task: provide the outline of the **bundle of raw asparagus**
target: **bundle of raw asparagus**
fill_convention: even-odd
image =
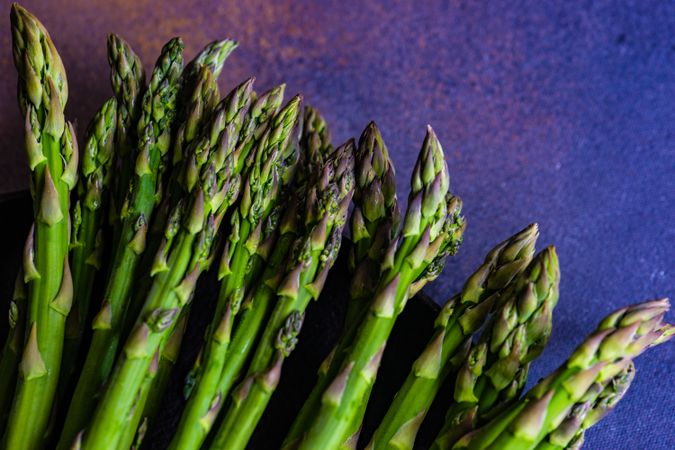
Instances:
[[[384,352],[394,325],[409,299],[441,273],[446,258],[458,250],[465,226],[460,199],[450,193],[448,170],[439,141],[429,127],[412,175],[408,205],[401,219],[396,192],[394,169],[376,124],[369,124],[357,142],[350,140],[334,149],[324,118],[296,96],[284,103],[284,85],[258,95],[250,78],[221,98],[216,82],[227,57],[238,45],[229,39],[210,43],[184,66],[182,41],[176,37],[165,45],[147,81],[140,59],[123,39],[112,34],[107,42],[113,93],[92,119],[79,149],[74,128],[64,117],[69,85],[58,53],[44,26],[23,7],[12,5],[13,56],[19,75],[19,107],[25,119],[25,142],[34,214],[9,312],[9,331],[0,362],[0,428],[3,448],[14,450],[46,448],[122,449],[147,447],[146,430],[154,424],[192,310],[203,307],[193,295],[200,276],[210,269],[217,271],[219,291],[215,312],[184,388],[186,403],[170,444],[171,449],[245,449],[279,382],[284,362],[297,344],[308,304],[318,300],[340,249],[345,226],[349,221],[348,265],[352,284],[341,293],[348,304],[342,335],[316,375],[316,383],[283,443],[287,449],[410,449],[442,385],[453,386],[452,402],[433,449],[565,449],[581,447],[585,431],[613,408],[627,390],[634,375],[633,359],[645,350],[670,338],[674,328],[661,320],[669,306],[667,300],[650,301],[611,313],[557,371],[522,396],[530,364],[542,351],[550,336],[560,274],[553,246],[535,254],[538,227],[533,224],[496,246],[439,313],[432,338],[419,356],[372,436],[361,435],[361,426]]]

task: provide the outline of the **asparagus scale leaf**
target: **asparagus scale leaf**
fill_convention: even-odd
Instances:
[[[78,153],[73,126],[63,118],[68,95],[66,75],[59,55],[46,29],[32,14],[17,4],[12,4],[11,23],[14,61],[19,75],[18,95],[21,111],[25,118],[25,145],[31,177],[31,190],[34,207],[34,224],[26,242],[23,273],[28,289],[24,348],[19,366],[19,374],[3,443],[9,448],[35,449],[40,447],[47,428],[58,380],[62,355],[66,318],[72,305],[72,280],[68,258],[69,234],[69,191],[74,188],[77,180]]]

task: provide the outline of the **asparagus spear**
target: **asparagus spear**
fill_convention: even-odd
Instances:
[[[333,153],[330,131],[324,118],[318,110],[309,105],[305,105],[303,116],[301,131],[300,144],[302,151],[300,155],[300,166],[303,170],[298,170],[295,177],[295,184],[298,186],[306,186],[308,183],[316,181],[312,178],[321,174],[321,170],[327,156]]]
[[[239,45],[235,40],[223,39],[225,40],[215,40],[206,45],[193,59],[186,67],[183,79],[187,80],[197,72],[200,67],[206,67],[211,73],[215,79],[219,78],[225,61]]]
[[[171,372],[178,358],[189,315],[191,304],[187,304],[179,318],[176,326],[167,340],[160,354],[158,364],[156,375],[147,395],[147,399],[143,408],[141,418],[147,422],[148,427],[153,424],[158,414],[170,377]],[[138,422],[129,427],[134,429],[138,426]]]
[[[288,264],[285,277],[277,291],[278,298],[252,359],[244,382],[269,368],[280,368],[283,358],[279,358],[276,334],[286,320],[294,314],[303,314],[311,299],[318,299],[328,274],[338,254],[341,241],[342,228],[345,224],[354,186],[354,145],[351,140],[336,150],[326,163],[322,175],[309,192],[305,216],[306,232],[294,244],[293,256]],[[269,385],[266,389],[266,397],[249,396],[236,401],[225,413],[222,425],[217,432],[213,446],[217,448],[236,449],[245,447],[276,386]]]
[[[115,227],[113,243],[113,248],[116,248],[121,230],[121,208],[128,191],[133,171],[133,164],[136,159],[137,135],[136,128],[141,111],[141,102],[145,89],[145,76],[141,60],[126,41],[116,34],[109,34],[107,41],[108,59],[111,70],[111,83],[117,102],[117,121],[115,129],[115,155],[113,163],[116,175],[112,180],[110,215],[109,220]]]
[[[103,104],[90,123],[86,137],[79,180],[76,189],[77,196],[72,221],[71,260],[70,264],[73,282],[73,306],[67,318],[59,395],[60,399],[69,392],[73,383],[72,378],[79,373],[78,359],[85,326],[90,320],[90,310],[92,291],[96,275],[102,268],[102,263],[104,240],[104,212],[107,207],[112,176],[110,171],[113,158],[114,140],[117,118],[117,103],[114,97]]]
[[[190,193],[177,203],[171,214],[165,233],[165,239],[158,250],[151,274],[153,283],[134,328],[125,344],[105,389],[104,394],[84,435],[83,448],[99,448],[118,442],[136,407],[143,407],[136,402],[136,395],[140,390],[152,361],[158,357],[182,310],[191,299],[199,275],[207,269],[213,257],[213,240],[225,213],[239,194],[240,174],[235,171],[238,156],[237,137],[250,103],[251,84],[251,79],[241,85],[224,100],[218,110],[227,112],[219,116],[226,127],[220,134],[212,134],[210,128],[196,144],[201,151],[189,152],[195,161],[185,164],[185,190]],[[217,146],[210,146],[211,138],[219,140]]]
[[[217,151],[220,146],[227,145],[233,158],[235,169],[240,159],[240,148],[234,153],[237,146],[242,147],[243,141],[250,138],[252,134],[250,129],[242,126],[244,120],[240,115],[250,113],[250,109],[238,109],[243,98],[249,103],[253,95],[252,90],[253,79],[249,79],[232,92],[226,100],[219,104],[202,130],[198,141],[189,147],[185,155],[187,168],[177,164],[176,169],[183,167],[172,180],[176,185],[175,193],[185,192],[185,183],[190,184],[189,179],[196,172],[199,162],[204,159],[199,155]],[[149,425],[155,418],[170,372],[177,357],[191,304],[188,304],[182,309],[178,324],[171,333],[162,349],[156,369],[149,371],[137,395],[132,416],[124,427],[125,431],[118,444],[122,448],[131,444],[135,436],[137,445],[139,445]],[[164,268],[167,262],[160,258],[155,265]],[[202,72],[209,72],[208,68],[201,66]],[[209,44],[200,55],[209,51]],[[198,56],[195,61],[202,60],[204,57]],[[233,140],[231,134],[236,136]]]
[[[245,448],[273,393],[278,385],[284,359],[289,355],[296,345],[304,317],[303,313],[295,311],[288,316],[284,325],[277,335],[275,346],[276,352],[271,366],[265,370],[248,375],[233,392],[232,399],[231,413],[227,415],[223,424],[210,448],[215,449],[230,449]]]
[[[359,413],[359,405],[368,399],[368,394],[376,376],[381,356],[396,319],[405,306],[410,285],[431,266],[441,267],[447,254],[455,251],[460,242],[464,227],[464,221],[460,215],[461,205],[459,199],[448,194],[449,178],[441,147],[434,133],[429,126],[423,147],[413,172],[412,187],[405,219],[398,245],[393,245],[384,264],[385,273],[377,287],[369,313],[361,324],[340,372],[323,393],[321,406],[300,445],[300,449],[335,449],[347,439],[353,416]]]
[[[148,429],[152,427],[156,418],[167,386],[169,381],[171,372],[178,356],[189,313],[192,303],[188,303],[182,310],[176,325],[167,339],[158,357],[152,360],[147,373],[136,396],[131,415],[123,427],[123,431],[117,443],[117,448],[124,449],[140,449]]]
[[[369,445],[373,448],[411,448],[418,430],[440,388],[450,374],[461,360],[466,346],[470,344],[472,336],[482,325],[499,292],[508,286],[515,277],[519,277],[518,284],[523,286],[530,280],[537,281],[537,277],[542,278],[544,283],[555,283],[556,277],[548,277],[552,273],[557,273],[557,261],[548,253],[541,253],[527,274],[522,274],[523,269],[531,262],[538,233],[537,225],[533,224],[497,245],[489,252],[481,266],[469,277],[460,293],[447,302],[436,319],[436,331],[412,368],[411,372],[398,392]]]
[[[434,444],[437,449],[450,448],[460,437],[488,420],[518,398],[526,381],[530,362],[541,353],[550,335],[552,312],[558,298],[559,269],[554,249],[550,247],[536,256],[527,271],[516,279],[512,287],[499,294],[496,303],[500,304],[477,343],[470,351],[459,367],[454,386],[454,402],[448,410],[445,424]]]
[[[375,123],[371,122],[361,135],[356,156],[356,186],[354,198],[354,209],[351,216],[350,225],[352,237],[352,244],[349,256],[349,267],[353,277],[351,284],[346,323],[350,324],[363,316],[364,302],[374,294],[375,285],[379,277],[380,267],[383,256],[396,236],[400,221],[400,212],[396,195],[395,172],[386,147]]]
[[[297,440],[320,405],[321,395],[327,386],[329,381],[336,376],[340,368],[339,363],[343,359],[363,317],[367,312],[368,302],[379,279],[381,266],[387,250],[396,236],[400,220],[400,213],[396,196],[394,168],[389,158],[387,149],[375,123],[371,122],[361,135],[355,157],[355,179],[354,206],[350,221],[352,240],[349,256],[349,267],[352,277],[344,330],[336,346],[320,369],[316,384],[295,420],[285,440],[285,445]]]
[[[214,319],[209,328],[197,369],[191,374],[190,385],[196,387],[189,398],[171,443],[172,448],[198,448],[206,437],[212,422],[203,418],[215,415],[220,405],[215,399],[222,398],[222,390],[229,390],[231,386],[221,386],[219,382],[225,368],[225,356],[229,351],[231,329],[244,290],[258,275],[263,261],[267,259],[272,245],[279,213],[276,206],[281,188],[287,184],[286,177],[293,169],[291,161],[297,160],[297,154],[289,143],[299,112],[300,97],[295,97],[277,114],[270,119],[269,114],[277,110],[285,88],[281,86],[260,97],[252,109],[248,122],[248,129],[253,130],[253,136],[260,135],[260,139],[256,151],[252,152],[241,202],[232,214],[233,231],[229,235],[223,250],[219,271],[223,277]],[[267,128],[268,119],[272,123],[264,135],[259,134]]]
[[[669,307],[668,299],[661,299],[619,309],[602,320],[594,333],[585,340],[559,369],[533,387],[521,401],[506,410],[483,427],[464,436],[455,444],[454,449],[533,449],[552,431],[556,429],[594,383],[604,384],[626,368],[634,358],[650,347],[666,341],[674,335],[675,327],[661,321]]]
[[[298,156],[296,149],[290,142],[293,130],[297,125],[300,106],[300,97],[296,96],[277,114],[269,120],[269,125],[263,122],[257,127],[257,131],[268,128],[258,141],[257,147],[247,159],[241,201],[232,213],[230,220],[230,233],[225,243],[220,262],[218,277],[221,281],[221,288],[219,294],[219,303],[214,320],[211,326],[213,330],[222,319],[222,312],[226,303],[230,303],[236,312],[251,279],[259,274],[261,262],[265,259],[265,252],[269,250],[268,246],[260,246],[270,235],[268,218],[275,210],[281,193],[285,191],[292,177]]]
[[[579,402],[573,406],[568,415],[558,427],[547,435],[545,439],[537,445],[536,450],[553,450],[580,449],[584,440],[585,431],[605,417],[618,403],[624,396],[633,380],[635,373],[635,365],[631,362],[621,371],[605,384],[594,383]]]
[[[86,424],[96,403],[98,393],[110,374],[117,350],[125,308],[130,295],[136,273],[136,267],[145,248],[147,229],[153,211],[158,201],[159,188],[168,156],[171,128],[175,114],[175,104],[178,78],[182,70],[182,41],[175,37],[165,45],[158,60],[147,90],[143,98],[141,115],[138,124],[139,146],[132,187],[122,208],[122,226],[119,241],[115,250],[101,308],[95,317],[92,325],[94,332],[84,365],[71,402],[58,448],[67,448],[72,442],[74,437]]]
[[[162,239],[163,231],[170,212],[182,195],[185,195],[180,177],[183,172],[180,166],[186,157],[185,153],[210,118],[219,100],[220,96],[216,82],[226,60],[238,44],[230,40],[213,41],[205,46],[184,69],[180,81],[181,86],[177,99],[177,116],[175,121],[178,127],[172,141],[172,166],[167,184],[167,195],[164,195],[152,222],[141,267],[150,267]],[[151,277],[144,277],[126,311],[123,330],[123,336],[128,336],[150,287]]]
[[[205,66],[196,66],[192,63],[191,83],[184,82],[181,93],[188,98],[178,113],[175,122],[180,124],[176,133],[172,140],[172,155],[181,154],[181,161],[185,150],[196,138],[198,133],[208,120],[219,100],[220,96],[215,78],[209,68]],[[183,187],[185,181],[180,179],[182,173],[180,164],[175,164],[170,172],[167,191],[169,195],[162,195],[162,199],[153,218],[146,241],[146,249],[141,260],[140,267],[143,272],[147,273],[152,265],[154,257],[162,240],[164,228],[171,210],[182,196],[186,194]],[[127,306],[124,316],[123,336],[127,337],[134,324],[152,282],[151,277],[143,277],[137,284],[137,288]],[[185,68],[184,73],[189,69]]]
[[[17,4],[12,4],[11,16],[14,61],[19,75],[19,103],[25,119],[25,142],[31,176],[31,191],[33,196],[35,224],[29,236],[24,257],[24,280],[28,285],[26,337],[12,409],[4,440],[7,448],[35,449],[42,444],[57,384],[63,346],[65,321],[70,309],[72,298],[72,284],[67,255],[69,240],[69,191],[74,187],[77,180],[78,153],[72,125],[65,122],[63,110],[67,101],[68,91],[66,76],[61,60],[46,29],[32,14]]]
[[[185,68],[181,76],[181,89],[178,97],[179,102],[176,122],[178,127],[172,142],[172,166],[167,199],[173,198],[174,203],[185,193],[181,191],[182,184],[176,179],[182,172],[180,166],[186,157],[185,152],[189,147],[190,143],[199,135],[201,128],[208,120],[219,100],[219,93],[216,83],[226,60],[238,45],[235,41],[227,40],[213,41],[205,46]],[[172,206],[170,202],[165,202],[167,213]],[[161,233],[163,221],[157,220]]]
[[[2,433],[7,422],[7,416],[11,402],[16,382],[18,365],[20,360],[20,353],[23,346],[24,332],[26,317],[26,288],[23,281],[23,273],[19,271],[15,283],[13,294],[8,313],[8,335],[4,345],[0,359],[0,433]]]

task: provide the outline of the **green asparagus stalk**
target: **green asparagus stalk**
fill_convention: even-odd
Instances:
[[[252,278],[256,278],[260,271],[262,262],[266,257],[265,252],[269,251],[269,245],[263,245],[271,232],[268,219],[277,206],[281,193],[286,190],[292,178],[298,157],[297,149],[290,144],[293,129],[297,126],[300,109],[300,97],[296,96],[275,116],[270,119],[269,128],[260,138],[255,149],[248,159],[241,201],[232,213],[230,220],[230,233],[225,243],[220,262],[218,277],[221,281],[220,300],[212,326],[213,330],[222,319],[221,314],[225,303],[230,303],[234,311],[236,311]]]
[[[247,297],[241,307],[242,315],[236,329],[233,330],[233,318],[229,308],[212,339],[222,347],[221,351],[211,353],[213,358],[205,362],[202,354],[198,360],[199,382],[194,381],[197,375],[191,374],[186,382],[185,393],[188,401],[169,448],[178,449],[199,448],[211,428],[227,394],[239,377],[244,365],[248,358],[267,317],[273,306],[272,301],[280,279],[278,274],[282,269],[300,226],[297,222],[297,213],[294,202],[286,211],[279,225],[279,236],[255,291]]]
[[[154,387],[158,382],[160,362],[162,358],[160,352],[157,352],[151,361],[140,388],[135,397],[132,409],[123,427],[115,448],[124,449],[140,448],[148,428],[148,418],[146,415],[146,408]],[[168,341],[180,325],[180,321],[171,333],[165,345],[168,345]],[[163,355],[163,348],[161,352]]]
[[[634,378],[635,372],[634,364],[632,362],[605,384],[594,383],[588,390],[580,402],[574,405],[568,415],[558,427],[547,435],[545,439],[537,445],[536,450],[553,450],[580,449],[583,443],[585,432],[612,411],[628,390]]]
[[[242,128],[243,119],[240,114],[246,114],[248,108],[244,109],[240,104],[243,100],[249,103],[252,97],[252,78],[242,84],[217,106],[212,116],[202,130],[198,141],[189,146],[185,155],[188,169],[184,169],[171,179],[177,185],[175,193],[184,192],[187,186],[191,185],[189,178],[193,176],[203,158],[202,155],[217,151],[220,146],[225,145],[236,160],[240,159],[234,151],[237,145],[242,145],[238,139],[243,140],[250,138],[251,133]],[[155,417],[172,368],[177,358],[191,304],[183,308],[177,325],[171,333],[161,351],[156,370],[152,370],[146,377],[136,398],[132,416],[124,426],[124,433],[117,445],[121,448],[128,446],[136,439],[136,445],[140,445],[145,432]],[[160,258],[153,266],[165,267],[167,263]],[[231,139],[228,135],[240,132],[240,136]],[[202,66],[202,72],[209,72],[207,68]],[[211,47],[207,46],[202,55]],[[196,91],[200,90],[198,85]]]
[[[321,405],[300,445],[299,449],[335,449],[346,441],[355,415],[359,414],[361,402],[367,402],[370,389],[376,377],[381,356],[396,319],[403,309],[408,298],[410,285],[431,267],[442,267],[445,256],[456,251],[464,229],[464,221],[460,215],[461,205],[459,199],[448,194],[449,178],[441,147],[434,133],[429,126],[423,147],[413,172],[412,187],[402,231],[398,243],[391,248],[383,266],[385,272],[379,283],[373,298],[370,311],[361,324],[340,371],[323,393]]]
[[[114,97],[103,104],[88,127],[79,178],[76,188],[76,201],[73,213],[70,263],[73,282],[73,306],[67,319],[59,391],[59,399],[70,393],[80,368],[78,363],[85,326],[91,321],[90,312],[92,292],[96,275],[102,269],[105,234],[103,228],[112,176],[111,165],[113,158],[115,129],[117,120],[117,103]]]
[[[347,312],[346,324],[350,324],[363,318],[364,310],[368,307],[367,300],[373,295],[380,273],[380,268],[384,255],[396,236],[400,221],[400,212],[396,195],[395,172],[386,147],[375,123],[371,122],[360,137],[356,158],[356,186],[354,198],[354,209],[351,216],[350,225],[352,240],[349,257],[349,269],[353,275]]]
[[[231,216],[231,230],[224,246],[218,274],[222,279],[218,302],[213,320],[207,333],[205,345],[200,357],[199,364],[192,374],[189,382],[194,388],[188,399],[176,432],[171,443],[171,448],[199,448],[213,423],[204,417],[214,417],[221,406],[217,399],[223,398],[222,390],[229,390],[232,386],[222,386],[219,382],[224,370],[231,340],[231,328],[245,289],[257,278],[273,244],[279,213],[277,205],[281,188],[287,185],[287,175],[292,173],[297,154],[289,142],[298,117],[300,97],[296,97],[274,116],[270,117],[270,113],[276,111],[283,95],[284,86],[280,86],[259,98],[251,109],[247,128],[253,131],[253,136],[259,136],[257,147],[251,154],[241,201]],[[236,366],[241,364],[236,358],[233,362]],[[231,366],[230,372],[239,372]]]
[[[162,195],[162,201],[152,221],[141,267],[150,267],[160,244],[168,215],[175,204],[185,193],[180,179],[182,172],[181,165],[186,158],[185,153],[207,123],[219,100],[220,94],[216,83],[226,60],[238,44],[230,40],[213,41],[205,46],[184,69],[180,81],[181,86],[177,98],[177,115],[175,121],[178,127],[172,141],[172,165],[167,184],[167,195]],[[134,324],[152,281],[150,277],[144,277],[126,311],[123,330],[123,336],[128,336]]]
[[[517,284],[524,285],[528,280],[537,281],[537,277],[542,278],[543,283],[556,283],[557,277],[548,275],[557,273],[557,261],[548,253],[542,253],[534,262],[530,271],[526,274],[521,273],[532,259],[538,234],[537,225],[533,224],[498,245],[489,252],[483,263],[469,278],[460,293],[448,301],[437,317],[435,333],[415,363],[370,442],[371,448],[412,448],[419,428],[440,388],[450,373],[454,371],[464,355],[466,346],[470,344],[472,336],[483,324],[496,296],[516,277],[522,278]]]
[[[33,197],[35,223],[25,248],[23,274],[28,287],[26,334],[22,358],[19,367],[19,375],[4,440],[6,448],[32,449],[40,447],[46,430],[58,380],[63,346],[65,323],[72,301],[72,281],[67,257],[69,241],[69,191],[75,186],[77,179],[78,153],[72,125],[64,121],[64,109],[68,95],[66,75],[60,58],[46,29],[32,14],[17,4],[13,4],[11,14],[14,60],[19,76],[19,103],[25,119],[25,142],[31,176],[31,190]]]
[[[168,383],[170,379],[171,372],[178,358],[182,344],[182,340],[185,332],[190,311],[191,304],[188,304],[181,314],[177,324],[168,339],[161,352],[155,379],[150,388],[148,393],[146,402],[143,409],[142,419],[147,421],[149,427],[152,425],[157,417]],[[139,423],[136,423],[133,428],[137,427]]]
[[[455,444],[454,449],[499,449],[508,450],[533,449],[551,432],[559,427],[571,411],[594,383],[604,384],[626,369],[633,359],[650,347],[666,341],[675,333],[675,327],[661,321],[669,308],[668,299],[661,299],[619,309],[602,320],[595,332],[582,343],[559,369],[533,387],[524,398],[482,427],[464,436]]]
[[[284,279],[278,287],[276,304],[268,320],[249,367],[247,377],[253,377],[269,368],[276,367],[274,360],[277,353],[277,343],[276,334],[290,316],[296,313],[303,314],[311,299],[318,299],[328,274],[338,254],[342,235],[342,228],[346,222],[349,205],[352,197],[354,184],[354,145],[351,140],[336,150],[324,167],[323,173],[308,195],[308,204],[305,213],[305,224],[314,224],[307,226],[304,235],[298,239],[294,245],[293,255],[288,264]],[[265,399],[247,398],[233,404],[225,413],[222,426],[218,429],[213,446],[216,448],[236,449],[245,447],[274,390],[274,386],[268,386]],[[247,424],[246,428],[239,427],[242,422]]]
[[[238,158],[237,139],[251,100],[251,79],[241,85],[225,99],[219,111],[228,111],[221,118],[226,127],[221,134],[214,135],[208,129],[196,144],[201,151],[188,152],[196,161],[185,165],[185,190],[190,193],[177,203],[170,216],[163,241],[157,253],[151,273],[153,283],[134,328],[125,344],[105,389],[104,394],[84,435],[82,448],[95,449],[118,443],[136,407],[143,407],[135,401],[154,358],[158,358],[184,307],[190,301],[198,278],[208,267],[213,258],[213,245],[217,230],[227,210],[237,198],[241,183],[240,174],[235,171]],[[218,146],[211,146],[211,139],[218,139]]]
[[[124,430],[116,446],[121,449],[133,448],[137,450],[141,446],[147,431],[154,423],[160,408],[163,397],[169,381],[171,372],[178,356],[192,303],[188,303],[181,312],[178,321],[161,350],[157,361],[152,361],[145,378],[136,397],[131,416],[124,426]]]
[[[271,140],[279,127],[293,127],[293,115],[297,113],[297,104],[299,97],[288,105],[275,120],[276,128],[268,133],[259,144],[259,150],[254,153],[255,159],[254,170],[249,170],[242,188],[243,198],[253,203],[247,207],[249,211],[243,220],[248,220],[253,216],[260,217],[260,212],[265,212],[265,208],[260,209],[260,202],[268,201],[277,194],[278,184],[283,184],[282,180],[277,180],[278,176],[286,175],[286,172],[294,167],[294,163],[297,159],[297,152],[287,146],[282,136],[280,140]],[[141,419],[145,421],[146,425],[152,421],[156,412],[171,369],[176,358],[182,337],[182,331],[177,327],[171,335],[160,356],[157,370],[151,383],[144,383],[135,408],[143,407],[143,414],[134,414],[134,420],[126,426],[126,430],[135,430],[138,426]],[[273,169],[272,165],[280,162],[286,165],[275,175],[270,174],[268,170]],[[255,242],[248,238],[247,247],[249,251],[254,251]],[[122,447],[131,444],[131,440],[122,440]],[[231,214],[237,215],[241,210],[236,208]],[[258,239],[265,234],[258,230]],[[182,315],[186,318],[188,313],[185,309]],[[279,157],[284,157],[286,161],[278,161]]]
[[[11,301],[8,313],[8,335],[4,345],[0,359],[0,435],[4,430],[6,424],[18,373],[18,367],[23,346],[25,321],[26,321],[26,288],[23,281],[23,274],[20,270],[17,276]]]
[[[123,427],[123,431],[117,443],[117,448],[124,449],[139,449],[143,443],[147,430],[152,427],[159,411],[164,394],[169,381],[171,372],[178,356],[191,304],[189,302],[182,310],[176,325],[162,348],[157,360],[153,359],[140,389],[136,396],[134,406],[130,417]]]
[[[92,325],[94,332],[84,365],[70,405],[58,448],[69,448],[76,434],[86,425],[96,404],[99,391],[108,378],[114,362],[120,337],[123,316],[130,296],[136,274],[136,267],[145,248],[148,225],[159,198],[164,169],[168,158],[171,128],[175,114],[175,103],[179,77],[182,70],[182,41],[176,37],[164,46],[142,101],[142,112],[138,123],[139,147],[131,189],[122,208],[122,229],[114,255],[100,311],[96,314]]]
[[[354,206],[350,220],[352,240],[349,256],[349,267],[352,278],[345,322],[345,328],[334,350],[319,370],[317,382],[294,422],[285,440],[285,445],[297,440],[320,405],[322,394],[331,379],[336,376],[340,368],[339,363],[344,357],[363,317],[367,313],[368,303],[379,280],[381,266],[387,250],[395,238],[399,227],[400,215],[396,194],[394,169],[389,157],[387,149],[375,123],[371,122],[361,135],[355,157],[355,179],[356,183],[353,202]]]
[[[256,286],[241,307],[242,316],[233,336],[230,336],[231,320],[221,322],[224,337],[211,345],[220,346],[220,350],[211,352],[211,358],[204,358],[199,369],[201,378],[191,394],[194,375],[189,378],[186,387],[188,402],[170,448],[197,448],[209,431],[230,389],[237,380],[257,341],[263,326],[273,307],[272,301],[281,279],[279,273],[283,271],[291,246],[302,229],[300,221],[307,192],[306,186],[307,180],[316,178],[315,171],[323,166],[322,161],[331,148],[325,126],[307,126],[316,121],[306,112],[303,129],[301,160],[295,183],[297,187],[284,211],[278,226],[278,234],[263,272]]]
[[[205,66],[195,66],[191,63],[193,73],[190,76],[193,82],[189,83],[184,82],[181,93],[187,97],[177,115],[175,120],[179,127],[172,141],[171,155],[181,154],[181,160],[186,149],[196,138],[201,129],[209,119],[217,104],[220,96],[216,81],[210,70]],[[149,228],[146,243],[146,249],[142,257],[140,265],[141,270],[147,273],[152,264],[156,253],[162,240],[164,228],[171,210],[184,194],[184,180],[179,179],[182,175],[181,165],[177,163],[172,167],[167,185],[168,195],[162,195],[162,199],[152,220],[152,224]],[[140,280],[124,314],[123,336],[127,338],[139,313],[152,282],[151,277],[144,277]],[[183,90],[190,90],[189,94]],[[189,69],[185,68],[184,73]]]
[[[296,345],[304,317],[303,313],[295,311],[288,316],[284,325],[277,335],[275,346],[276,352],[271,366],[263,371],[248,375],[233,392],[231,411],[227,416],[210,448],[215,449],[241,449],[245,448],[252,434],[280,380],[283,361],[292,351]]]
[[[465,434],[485,422],[518,399],[526,381],[530,362],[540,354],[547,342],[551,329],[552,311],[558,300],[559,269],[554,249],[550,247],[535,257],[530,268],[516,280],[513,287],[502,292],[496,302],[500,304],[477,343],[470,351],[460,366],[455,380],[453,402],[448,411],[445,424],[434,444],[434,449],[448,449]]]
[[[356,207],[352,215],[352,230],[354,257],[350,257],[351,269],[357,271],[353,275],[345,322],[347,326],[335,351],[339,357],[330,356],[332,373],[322,377],[326,380],[333,379],[337,374],[340,368],[338,361],[343,361],[345,351],[352,342],[359,325],[368,312],[369,303],[367,300],[371,298],[382,274],[381,267],[387,250],[397,236],[400,219],[400,212],[395,195],[395,176],[394,169],[375,124],[371,123],[362,136],[363,148],[363,160],[361,174],[365,177],[362,181],[364,193],[362,200],[355,202]],[[367,403],[363,402],[354,416],[348,432],[349,440],[342,445],[348,449],[355,448],[358,441],[362,422],[366,412]],[[426,282],[435,279],[441,271],[437,270],[434,275],[426,274],[411,284],[408,297],[412,297]],[[368,183],[370,167],[379,165],[378,160],[385,161],[377,171],[382,180],[374,179],[372,183]],[[385,206],[384,215],[374,221],[375,216],[374,211],[380,207],[376,205],[383,201]],[[315,386],[316,401],[320,401],[320,395],[326,387],[327,381],[321,386]],[[371,148],[375,148],[374,156],[370,159]],[[364,236],[364,231],[368,233],[369,238]],[[361,201],[363,205],[359,207]]]
[[[109,210],[109,222],[113,225],[115,230],[112,248],[117,248],[118,241],[122,226],[122,213],[121,208],[128,193],[132,176],[134,172],[134,162],[137,157],[137,126],[141,111],[141,101],[145,91],[145,76],[141,60],[126,41],[116,34],[108,34],[107,45],[108,60],[111,68],[111,83],[114,94],[117,100],[117,119],[114,142],[115,146],[113,163],[116,176],[112,178],[111,203]]]

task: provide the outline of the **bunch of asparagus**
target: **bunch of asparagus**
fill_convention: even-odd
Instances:
[[[561,367],[522,396],[530,365],[542,352],[551,334],[553,310],[558,301],[560,270],[553,246],[535,254],[538,227],[534,223],[493,248],[462,288],[438,313],[432,338],[420,353],[373,434],[362,427],[382,359],[395,324],[410,298],[441,274],[447,257],[458,252],[466,225],[461,200],[450,192],[450,177],[440,142],[429,126],[413,171],[406,211],[400,215],[394,167],[378,127],[370,122],[357,142],[350,140],[334,149],[325,119],[297,95],[284,103],[285,85],[256,94],[253,79],[244,80],[221,99],[217,79],[237,43],[230,40],[213,41],[184,66],[182,41],[177,37],[166,43],[147,81],[140,58],[120,36],[110,35],[107,43],[113,93],[93,116],[78,150],[75,128],[63,117],[69,91],[65,71],[48,31],[31,13],[14,3],[11,15],[14,59],[19,76],[19,107],[25,121],[25,148],[29,168],[34,222],[28,235],[9,311],[9,329],[0,360],[0,446],[9,449],[123,449],[148,447],[147,431],[159,422],[159,410],[178,357],[192,358],[193,366],[182,387],[186,401],[168,447],[175,449],[246,449],[282,378],[284,363],[299,342],[310,302],[318,301],[341,248],[347,222],[352,240],[345,241],[350,284],[340,293],[347,305],[343,331],[319,370],[313,387],[282,444],[287,449],[413,449],[433,403],[448,385],[452,387],[451,402],[433,445],[433,449],[580,449],[587,430],[613,409],[628,389],[635,373],[634,357],[673,336],[673,327],[662,320],[670,304],[664,299],[627,307],[610,315]],[[182,355],[181,346],[191,312],[208,307],[194,293],[201,276],[212,268],[216,272],[220,291],[198,355]]]

